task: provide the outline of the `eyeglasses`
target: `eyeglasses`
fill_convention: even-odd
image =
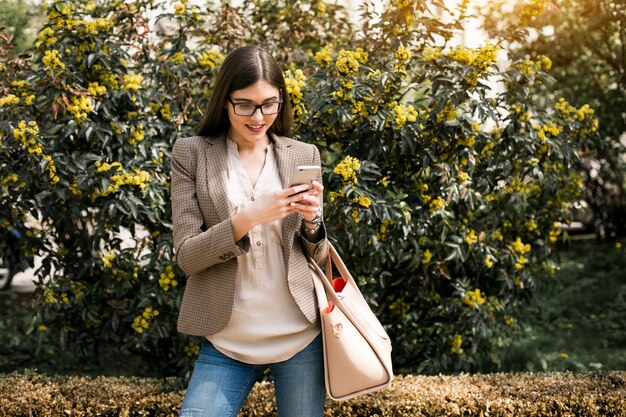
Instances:
[[[256,113],[257,109],[260,109],[263,115],[271,115],[276,114],[280,111],[281,107],[282,101],[268,102],[260,104],[246,103],[237,103],[233,102],[229,97],[228,101],[232,104],[235,115],[246,116],[251,116]]]

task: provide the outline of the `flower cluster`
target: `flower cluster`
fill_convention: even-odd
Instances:
[[[0,107],[13,105],[17,105],[20,103],[20,99],[13,94],[8,94],[7,96],[0,98]]]
[[[396,51],[395,56],[397,62],[394,67],[394,72],[399,72],[403,73],[407,62],[412,56],[411,51],[406,47],[400,45]]]
[[[340,74],[346,76],[353,76],[359,68],[359,58],[363,57],[360,53],[352,51],[344,50],[342,48],[339,52],[335,62],[335,66]]]
[[[93,108],[92,99],[86,96],[82,96],[78,97],[72,97],[71,104],[66,108],[74,117],[78,121],[84,120],[88,117],[88,113],[92,112]]]
[[[407,122],[412,123],[417,120],[418,113],[412,105],[400,104],[394,102],[390,104],[394,107],[392,107],[392,116],[394,124],[394,129],[398,130],[402,128]]]
[[[47,155],[42,158],[46,161],[45,169],[49,172],[49,176],[51,184],[56,184],[60,179],[58,175],[56,175],[57,170],[53,160],[51,156]]]
[[[359,195],[359,197],[358,198],[354,198],[353,201],[354,202],[366,208],[369,208],[372,203],[371,199],[370,199],[364,195]]]
[[[197,357],[199,353],[200,349],[198,345],[190,342],[183,349],[183,351],[188,357],[193,358]]]
[[[330,65],[333,61],[332,56],[335,48],[331,45],[326,45],[319,51],[315,53],[314,58],[321,67],[323,68]]]
[[[133,71],[130,71],[129,73],[123,76],[124,86],[124,90],[134,91],[138,91],[141,87],[143,81],[143,77],[141,75],[137,74]]]
[[[152,307],[146,307],[141,315],[136,316],[133,322],[132,327],[137,333],[141,334],[150,327],[150,320],[158,316],[160,311],[156,310],[153,310]]]
[[[160,274],[159,284],[163,291],[167,292],[171,287],[177,287],[177,282],[175,279],[176,276],[171,265],[167,265],[164,272]]]
[[[463,342],[461,335],[457,334],[451,339],[450,344],[450,351],[452,354],[461,355],[463,354],[462,344]]]
[[[306,86],[306,77],[302,70],[298,69],[294,71],[288,70],[284,73],[285,85],[291,101],[294,120],[294,124],[298,127],[306,113],[306,109],[304,105],[302,89]]]
[[[114,251],[110,251],[100,257],[105,267],[109,268],[113,268],[113,261],[117,256],[115,252]]]
[[[479,71],[484,72],[496,61],[498,52],[501,47],[487,43],[479,49],[473,49],[463,46],[459,46],[450,50],[446,55],[450,59],[465,65],[469,65],[478,69]]]
[[[485,303],[485,300],[482,295],[480,289],[476,288],[475,290],[467,292],[464,298],[464,303],[467,305],[471,308],[475,308]]]
[[[224,56],[220,52],[212,50],[202,51],[197,58],[198,65],[205,68],[214,69],[218,67],[224,60]]]
[[[55,69],[64,70],[66,65],[61,61],[62,55],[58,50],[46,50],[42,59],[42,62],[46,68],[53,72]]]
[[[103,172],[107,171],[111,168],[115,167],[118,173],[111,176],[110,178],[112,182],[108,184],[107,189],[96,189],[91,196],[92,201],[99,197],[107,196],[117,191],[122,185],[129,185],[136,186],[143,190],[149,185],[151,178],[148,172],[136,168],[131,172],[125,172],[120,163],[115,162],[111,164],[106,163],[96,162],[96,165],[98,172]]]
[[[88,91],[91,95],[96,96],[101,96],[105,94],[107,90],[105,86],[101,86],[98,82],[91,82],[88,87]]]
[[[136,125],[138,126],[133,126],[131,129],[130,135],[128,139],[129,144],[134,145],[143,140],[144,138],[145,133],[142,125]]]
[[[445,200],[440,196],[438,196],[429,201],[429,211],[432,213],[441,210],[445,209],[446,205],[446,204]]]
[[[18,123],[18,127],[13,130],[13,134],[14,138],[20,140],[23,146],[27,149],[30,154],[34,154],[39,155],[43,152],[43,146],[35,139],[39,134],[39,127],[35,121],[30,121],[27,125],[26,121],[21,121]]]
[[[528,260],[524,255],[531,250],[530,244],[524,244],[519,236],[515,241],[511,243],[511,247],[512,251],[518,255],[517,259],[514,265],[515,269],[523,269],[524,265],[526,264]]]
[[[333,172],[338,175],[341,175],[342,179],[345,184],[356,184],[357,180],[356,172],[360,169],[360,161],[353,157],[348,155],[334,168]]]
[[[535,17],[540,15],[544,13],[547,1],[548,0],[527,0],[525,4],[522,7],[520,18],[522,25],[526,25]]]

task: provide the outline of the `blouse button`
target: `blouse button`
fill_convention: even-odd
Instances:
[[[260,246],[262,244],[260,243],[262,242],[258,241],[256,242],[257,246]]]
[[[253,197],[251,197],[251,201],[255,201],[255,198]]]

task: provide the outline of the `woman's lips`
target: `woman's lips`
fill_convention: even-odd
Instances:
[[[256,125],[246,124],[247,129],[254,133],[258,133],[262,131],[265,125],[263,124]]]

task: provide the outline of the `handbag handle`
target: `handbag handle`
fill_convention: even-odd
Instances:
[[[338,298],[332,285],[332,267],[333,261],[342,277],[348,282],[357,290],[358,286],[334,246],[328,241],[329,251],[326,266],[326,275],[315,262],[309,258],[309,262],[318,272],[318,274],[314,274],[314,284],[321,282],[323,286],[315,285],[315,289],[318,297],[318,302],[321,307],[325,309],[328,304],[328,299],[337,305]],[[361,291],[357,291],[361,298],[367,303]]]

